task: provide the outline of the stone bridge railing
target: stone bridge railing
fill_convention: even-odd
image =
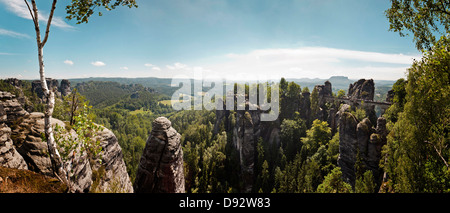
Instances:
[[[324,98],[327,102],[329,101],[333,101],[338,100],[350,105],[360,105],[364,104],[366,106],[378,106],[382,109],[386,109],[390,107],[393,104],[389,102],[379,102],[370,100],[354,99],[344,98],[328,97],[324,97]]]

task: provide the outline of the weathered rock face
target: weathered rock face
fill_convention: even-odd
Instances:
[[[123,157],[122,149],[119,145],[117,138],[110,129],[103,128],[102,132],[99,132],[96,139],[100,140],[100,145],[102,146],[103,152],[101,156],[102,161],[99,164],[98,162],[92,165],[93,169],[102,176],[101,177],[95,189],[90,189],[98,192],[108,192],[111,188],[115,187],[120,189],[119,192],[129,193],[133,193],[133,187],[127,172],[127,169],[124,162]]]
[[[365,80],[367,79],[361,79],[356,82],[352,84],[349,85],[348,96],[349,99],[354,100],[366,100],[373,101],[375,92],[375,85],[373,79]],[[352,107],[361,107],[365,110],[366,114],[369,118],[372,123],[376,123],[377,115],[376,117],[375,106],[364,106],[366,105],[359,106],[359,104],[354,103],[356,104],[352,104]]]
[[[22,87],[22,81],[16,78],[7,78],[9,79],[5,79],[4,81],[9,84],[15,87]]]
[[[340,142],[339,145],[339,149],[338,166],[341,167],[343,177],[344,181],[349,183],[354,184],[355,180],[355,172],[354,166],[356,161],[357,147],[358,138],[357,135],[356,130],[358,123],[357,119],[351,113],[347,112],[343,112],[340,116],[339,121],[339,138]]]
[[[349,85],[348,94],[347,96],[351,99],[352,99],[373,100],[375,92],[375,88],[373,79],[365,80],[367,79],[361,79],[356,82],[352,84]]]
[[[29,113],[22,108],[22,106],[16,98],[15,95],[10,94],[12,93],[0,91],[0,101],[1,101],[0,105],[2,105],[3,109],[4,110],[7,117],[5,123],[9,126],[16,124],[23,118],[27,116],[28,116]]]
[[[32,92],[36,93],[38,97],[42,99],[44,95],[44,92],[43,92],[40,80],[36,80],[32,82]],[[47,86],[49,90],[58,91],[59,84],[58,80],[50,78],[46,78],[46,80]]]
[[[44,130],[45,123],[44,122],[44,114],[39,112],[34,112],[25,117],[24,117],[22,121],[13,128],[13,139],[19,153],[23,156],[26,161],[28,165],[29,170],[49,176],[53,176],[52,167],[50,159],[47,155],[48,151],[47,143],[42,140],[42,135],[45,131]],[[52,119],[52,124],[55,125],[66,126],[63,122],[56,119]]]
[[[41,139],[44,132],[44,114],[39,112],[28,113],[22,109],[13,95],[0,91],[1,102],[0,103],[0,123],[4,121],[11,126],[0,126],[0,152],[9,153],[13,153],[13,156],[21,156],[23,163],[15,168],[27,168],[32,171],[49,176],[53,176],[51,162],[48,156],[48,150],[47,143]],[[108,191],[112,187],[120,190],[114,192],[133,192],[132,185],[127,174],[125,164],[123,160],[122,151],[115,136],[110,130],[103,128],[102,132],[97,133],[95,140],[99,140],[102,147],[103,152],[99,158],[102,162],[89,160],[86,151],[82,153],[78,150],[72,160],[64,164],[67,169],[70,165],[70,177],[71,185],[70,187],[72,192],[88,192],[92,190],[98,192],[103,192]],[[57,119],[52,118],[51,122],[53,127],[57,125],[65,129],[65,123]],[[71,134],[74,138],[78,137],[73,129],[72,130],[66,134]],[[17,155],[12,152],[10,147],[16,147],[17,151]],[[93,173],[100,170],[102,174],[94,177]],[[13,163],[17,166],[17,160],[12,161],[8,159],[9,164]],[[0,154],[0,166],[2,161],[2,154]],[[96,182],[95,189],[91,187]],[[8,140],[9,136],[12,140]],[[2,143],[3,140],[7,142]],[[71,159],[72,153],[69,157]]]
[[[305,120],[307,123],[311,122],[311,107],[310,92],[302,92],[302,94],[301,98],[299,111],[301,118]]]
[[[70,81],[69,81],[65,79],[63,79],[60,84],[59,89],[58,89],[62,96],[66,96],[70,94],[71,92],[71,86]]]
[[[237,150],[239,154],[241,177],[243,180],[244,192],[251,192],[254,180],[254,168],[256,152],[256,146],[257,141],[260,136],[261,132],[260,123],[260,111],[237,111],[235,115],[236,120],[236,124],[233,131],[233,145]]]
[[[180,140],[181,136],[175,129],[171,127],[171,123],[166,117],[158,117],[153,123],[152,131],[146,143],[139,165],[134,185],[134,191],[138,193],[144,193],[148,192],[153,193],[185,193],[185,187],[183,163],[183,153]]]
[[[359,156],[360,160],[363,164],[364,169],[368,169],[371,170],[377,183],[381,180],[381,172],[378,165],[381,157],[381,148],[386,142],[387,131],[386,126],[386,120],[383,118],[378,118],[376,128],[373,128],[371,121],[367,118],[363,119],[360,123],[352,114],[347,111],[350,110],[350,106],[344,104],[338,113],[339,117],[339,133],[340,139],[338,164],[341,168],[344,180],[354,186],[356,177],[355,165]]]
[[[10,137],[11,135],[11,129],[4,123],[7,119],[6,118],[6,113],[3,109],[3,105],[0,105],[0,166],[3,167],[22,169],[26,169],[28,168],[26,163],[22,156],[17,152]]]
[[[322,106],[327,102],[325,98],[330,97],[332,97],[332,86],[330,82],[328,81],[327,81],[323,84],[325,85],[316,85],[315,87],[318,92],[319,102],[319,106]]]
[[[59,97],[65,96],[71,93],[70,83],[67,79],[66,81],[65,79],[61,81],[61,86],[58,81],[58,80],[50,78],[46,78],[47,87],[51,90],[55,92],[56,96]],[[38,97],[42,99],[44,95],[41,84],[40,80],[37,80],[32,82],[32,92],[36,93]]]

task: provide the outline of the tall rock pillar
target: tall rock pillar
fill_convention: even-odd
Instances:
[[[175,129],[171,127],[171,123],[166,117],[159,117],[153,121],[153,127],[150,135],[147,141],[139,164],[134,186],[134,191],[137,193],[185,193],[185,185],[183,163],[183,153],[180,140],[181,136]]]

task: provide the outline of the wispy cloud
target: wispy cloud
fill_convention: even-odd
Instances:
[[[120,67],[121,70],[129,70],[129,68],[125,66],[124,67]]]
[[[91,62],[92,65],[97,67],[101,67],[106,65],[104,62],[100,61],[94,61],[96,62]]]
[[[153,68],[152,69],[152,70],[157,71],[161,71],[161,68],[155,65],[149,63],[145,63],[147,64],[144,64],[144,66],[149,67]]]
[[[20,0],[0,0],[0,2],[4,4],[9,11],[22,18],[31,20],[32,19],[27,7],[24,1]],[[65,29],[73,29],[74,27],[66,23],[62,17],[57,16],[53,16],[52,23],[53,26]],[[39,20],[42,21],[47,22],[49,14],[45,11],[40,10],[39,13]],[[51,6],[50,4],[49,7]]]
[[[327,78],[334,75],[345,75],[352,78],[397,79],[404,76],[406,69],[411,66],[413,59],[420,59],[421,55],[410,55],[361,51],[323,47],[303,47],[299,48],[269,49],[259,49],[243,54],[235,54],[231,53],[226,55],[227,61],[222,63],[214,64],[205,67],[217,73],[226,73],[232,76],[238,76],[237,74],[257,75],[262,74],[271,76],[291,78]]]
[[[74,62],[70,60],[66,60],[65,59],[64,64],[70,65],[74,65]]]
[[[21,33],[15,32],[13,31],[0,28],[0,35],[1,35],[17,38],[32,38],[29,35]]]
[[[16,54],[12,53],[0,52],[0,55],[14,55]]]

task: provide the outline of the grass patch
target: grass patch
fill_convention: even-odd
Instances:
[[[159,101],[159,103],[167,106],[171,106],[172,100],[161,100],[163,101]]]
[[[128,112],[132,115],[143,114],[145,114],[152,115],[153,113],[149,110],[144,110],[142,107],[141,109]]]
[[[10,168],[0,167],[0,193],[62,193],[67,192],[67,187],[58,180],[54,178],[40,174],[27,170],[14,169]]]

